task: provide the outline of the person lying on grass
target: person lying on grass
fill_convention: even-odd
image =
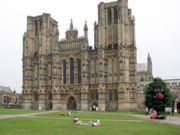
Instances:
[[[95,127],[96,126],[100,126],[100,120],[96,120],[98,121],[95,123],[94,123],[91,121],[88,122],[89,125]]]
[[[73,120],[73,121],[75,125],[79,125],[92,126],[100,126],[100,120],[97,120],[97,123],[92,123],[94,122],[90,121],[87,123],[85,123],[79,120],[77,116],[75,116]]]
[[[74,124],[77,125],[84,125],[88,126],[88,124],[83,122],[79,120],[77,116],[75,116],[73,120]]]

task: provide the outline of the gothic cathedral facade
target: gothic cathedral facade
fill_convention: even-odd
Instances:
[[[24,35],[23,40],[23,101],[24,99],[23,107],[24,109],[59,110],[88,110],[95,105],[101,110],[116,110],[120,111],[129,110],[137,110],[136,97],[137,86],[136,77],[136,63],[137,65],[136,54],[135,27],[135,20],[132,16],[131,9],[128,8],[128,0],[119,0],[114,2],[106,3],[101,2],[98,6],[98,22],[94,24],[94,49],[88,45],[88,28],[86,22],[84,28],[84,37],[78,37],[78,31],[74,28],[71,20],[70,29],[66,31],[66,39],[59,41],[59,33],[57,21],[51,18],[50,14],[44,14],[40,16],[32,17],[27,17],[27,30]]]

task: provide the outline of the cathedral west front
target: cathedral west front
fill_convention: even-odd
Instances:
[[[56,110],[88,110],[95,105],[101,110],[116,110],[120,111],[131,110],[137,110],[136,96],[137,94],[136,67],[137,63],[136,54],[135,25],[135,19],[132,15],[132,11],[128,7],[128,0],[119,0],[114,2],[106,3],[101,2],[98,6],[98,22],[94,22],[94,48],[89,46],[88,37],[88,27],[86,22],[84,26],[84,36],[79,38],[78,30],[74,28],[73,22],[71,21],[69,30],[66,31],[66,39],[59,41],[59,33],[57,21],[51,18],[50,14],[41,14],[43,15],[33,17],[29,16],[27,18],[27,29],[23,38],[23,98],[24,100],[23,107],[25,109]]]

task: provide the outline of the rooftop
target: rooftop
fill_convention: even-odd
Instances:
[[[137,72],[147,72],[148,69],[147,66],[148,68],[147,63],[140,63],[142,64],[137,64],[136,66]]]
[[[12,92],[11,88],[9,87],[4,86],[0,86],[0,91],[8,92]]]

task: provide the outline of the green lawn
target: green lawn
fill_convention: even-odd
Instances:
[[[180,135],[180,126],[178,126],[167,124],[160,123],[142,119],[131,116],[130,117],[128,113],[108,112],[104,113],[100,112],[72,112],[73,116],[60,116],[59,113],[61,112],[55,112],[53,113],[38,115],[32,118],[16,118],[0,119],[0,135]],[[72,121],[74,116],[78,116],[79,119],[85,122],[89,122],[89,119],[95,121],[100,118],[101,123],[101,127],[82,126],[78,125],[74,125]],[[39,112],[40,111],[35,111],[15,110],[11,110],[1,109],[0,112],[3,110],[7,115],[7,111],[11,112],[11,114],[18,114],[35,112]],[[125,121],[127,120],[132,120],[130,121]]]
[[[147,114],[145,112],[139,111],[126,111],[128,112],[124,111],[121,112],[117,111],[107,111],[105,112],[112,113],[125,114]]]
[[[123,122],[105,121],[101,120],[101,126],[99,127],[83,126],[75,125],[72,123],[72,119],[67,119],[63,120],[61,119],[47,118],[49,119],[41,118],[12,118],[10,119],[1,119],[0,122],[0,135],[179,135],[180,133],[180,128],[177,126],[146,121],[138,122]]]
[[[30,110],[16,109],[8,109],[0,108],[0,115],[7,115],[20,114],[32,113],[43,112],[45,111],[34,110]]]
[[[76,116],[80,119],[105,119],[120,120],[141,120],[140,118],[129,116],[125,114],[117,113],[108,113],[110,112],[106,113],[96,112],[95,113],[91,112],[74,112],[73,111],[72,116],[62,116],[58,115],[61,113],[58,112],[54,112],[56,113],[52,113],[39,115],[36,116],[45,117],[50,117],[65,118],[74,118],[72,117]],[[61,112],[66,114],[68,113],[66,112]]]

